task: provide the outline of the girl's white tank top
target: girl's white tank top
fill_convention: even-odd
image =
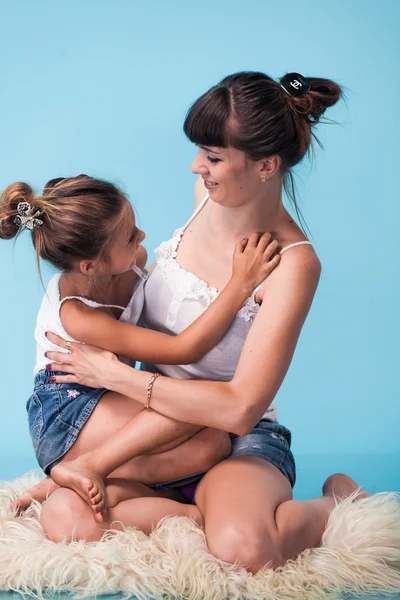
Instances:
[[[36,347],[36,364],[34,370],[34,376],[41,370],[45,368],[50,361],[45,356],[45,352],[51,351],[66,352],[66,350],[61,349],[50,342],[45,335],[45,331],[50,331],[60,336],[68,341],[75,341],[64,329],[60,317],[60,310],[63,303],[69,299],[77,299],[89,306],[95,308],[105,307],[118,308],[123,311],[118,320],[136,325],[142,312],[144,301],[144,283],[147,278],[147,272],[142,270],[135,265],[132,270],[139,276],[134,285],[129,303],[126,307],[101,304],[83,297],[75,296],[70,296],[60,300],[59,281],[62,273],[56,274],[50,281],[47,288],[46,293],[43,298],[37,318],[37,322],[35,331]],[[133,361],[123,360],[134,366]]]

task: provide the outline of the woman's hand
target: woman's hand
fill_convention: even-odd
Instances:
[[[267,278],[279,263],[280,259],[280,254],[276,252],[279,245],[278,241],[272,239],[271,234],[267,233],[262,234],[258,233],[253,233],[248,240],[245,238],[236,244],[235,251],[233,257],[232,276],[232,280],[242,283],[249,288],[250,293]]]
[[[46,357],[55,362],[46,366],[50,370],[65,372],[67,375],[60,376],[56,376],[51,380],[59,383],[77,383],[95,388],[105,388],[110,389],[110,383],[112,380],[112,375],[121,363],[118,359],[115,354],[97,347],[76,342],[68,342],[59,336],[51,332],[45,334],[50,341],[61,348],[67,349],[69,353],[50,351],[46,353]]]

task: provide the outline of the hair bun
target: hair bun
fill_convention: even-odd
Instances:
[[[34,193],[32,189],[28,184],[22,182],[18,182],[8,186],[1,196],[0,201],[0,238],[5,239],[11,239],[16,236],[20,228],[18,226],[15,222],[15,219],[18,213],[17,207],[20,202],[25,202],[32,204],[34,197]]]
[[[290,104],[299,115],[310,118],[310,121],[317,123],[327,109],[337,103],[343,93],[340,86],[332,80],[319,78],[308,77],[304,79],[309,83],[309,91],[300,97],[296,97],[291,94],[288,97]]]
[[[280,79],[281,87],[290,95],[296,97],[301,97],[308,93],[311,86],[308,80],[298,73],[289,73]]]

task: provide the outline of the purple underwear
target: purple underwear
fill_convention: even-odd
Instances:
[[[199,481],[197,482],[175,488],[177,490],[190,502],[193,503],[196,489],[198,485]]]

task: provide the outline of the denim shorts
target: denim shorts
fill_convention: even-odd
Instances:
[[[253,456],[261,458],[273,464],[288,480],[293,489],[296,479],[296,469],[294,457],[290,449],[291,443],[291,431],[277,422],[273,422],[266,419],[261,419],[256,425],[251,432],[244,436],[230,435],[232,443],[231,457],[242,456]]]
[[[48,382],[48,377],[66,374],[42,369],[35,377],[34,390],[26,405],[28,416],[29,428],[34,450],[38,463],[44,472],[49,476],[51,468],[61,461],[64,456],[76,441],[83,427],[103,394],[107,392],[107,388],[97,389],[74,383],[67,383],[63,384]]]
[[[261,458],[274,465],[286,478],[293,489],[296,479],[296,469],[294,457],[290,449],[291,443],[291,432],[285,427],[277,422],[272,422],[266,419],[262,419],[256,425],[250,433],[243,436],[239,436],[235,434],[230,434],[232,446],[230,457],[247,456],[253,456]],[[193,501],[196,486],[207,471],[204,471],[190,476],[165,483],[161,483],[149,486],[156,490],[169,489],[174,489],[182,492],[189,501]]]

